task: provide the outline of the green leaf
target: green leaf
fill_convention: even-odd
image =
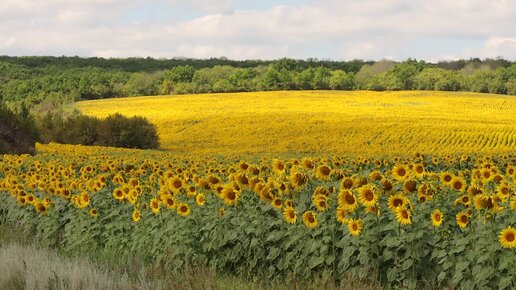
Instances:
[[[279,248],[270,248],[269,251],[269,253],[267,257],[265,258],[268,260],[273,260],[277,257],[278,257],[281,251]]]
[[[320,265],[324,262],[324,259],[325,257],[321,255],[321,256],[316,257],[312,256],[309,260],[308,265],[310,269],[312,269]]]

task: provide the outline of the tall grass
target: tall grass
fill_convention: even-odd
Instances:
[[[125,262],[119,265],[108,256],[96,256],[93,260],[88,257],[70,257],[62,255],[58,250],[41,247],[15,231],[10,226],[0,225],[0,289],[4,290],[33,289],[125,289],[180,289],[197,290],[218,289],[245,290],[254,289],[261,290],[270,289],[274,290],[293,289],[379,289],[379,287],[365,281],[357,281],[349,280],[337,285],[330,281],[300,281],[295,277],[289,277],[287,280],[273,283],[269,281],[251,281],[235,276],[218,276],[208,269],[196,267],[189,267],[182,273],[175,273],[169,270],[151,265],[143,265],[138,261]]]

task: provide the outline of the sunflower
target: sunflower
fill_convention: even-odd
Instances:
[[[516,229],[511,226],[508,226],[500,232],[499,236],[499,240],[502,247],[512,249],[512,248],[516,248]]]
[[[48,207],[42,202],[38,202],[40,201],[36,202],[35,201],[34,207],[38,213],[45,214],[48,212]]]
[[[336,211],[336,217],[337,221],[338,221],[342,224],[346,223],[348,222],[347,215],[350,213],[347,210],[341,207],[338,207]]]
[[[452,173],[448,172],[442,172],[440,175],[440,179],[443,184],[450,185],[454,177]]]
[[[91,217],[96,218],[98,217],[98,210],[95,208],[93,208],[89,210],[89,213]]]
[[[443,213],[438,209],[436,209],[432,212],[431,217],[432,224],[434,227],[438,227],[442,225],[443,219]]]
[[[281,198],[275,197],[274,197],[271,202],[272,207],[276,209],[281,209],[283,204],[283,202]]]
[[[369,175],[369,179],[379,181],[381,181],[383,178],[382,174],[378,171],[372,171]]]
[[[79,198],[78,207],[79,208],[81,209],[87,207],[90,203],[91,201],[90,196],[88,192],[84,191],[85,192],[82,192]]]
[[[486,182],[490,181],[494,179],[494,174],[492,170],[488,168],[485,168],[480,171],[480,175],[483,181]]]
[[[116,188],[113,192],[113,196],[116,200],[121,201],[125,198],[125,195],[122,189],[120,188]]]
[[[198,195],[197,193],[195,200],[196,198],[196,204],[199,206],[204,206],[205,202],[205,198],[204,194],[200,193]]]
[[[363,224],[362,220],[360,219],[350,219],[348,222],[348,230],[350,234],[354,236],[358,236],[360,235]]]
[[[374,188],[373,187],[369,185],[365,185],[358,189],[359,195],[359,201],[366,207],[371,207],[376,205],[379,199],[379,195],[374,192]]]
[[[458,177],[454,177],[450,183],[449,185],[453,188],[452,189],[459,191],[465,191],[466,187],[465,185],[465,181],[462,179]]]
[[[424,176],[425,172],[425,168],[423,164],[421,163],[417,163],[413,165],[413,172],[416,177],[420,179],[422,179]]]
[[[185,217],[187,217],[190,213],[191,211],[189,205],[185,203],[179,203],[177,207],[177,213],[182,216]]]
[[[22,197],[18,197],[18,204],[21,206],[25,206],[27,203],[26,197],[24,196],[20,196]]]
[[[315,195],[313,199],[313,203],[316,208],[319,212],[323,212],[327,210],[328,210],[328,197],[324,195]]]
[[[303,158],[302,161],[302,163],[303,167],[304,167],[308,169],[313,169],[314,165],[312,160],[307,158]]]
[[[397,221],[403,225],[413,224],[412,223],[411,216],[411,212],[405,207],[398,207],[396,211],[396,217]]]
[[[273,166],[272,166],[274,171],[280,174],[283,174],[285,171],[286,166],[285,165],[282,161],[276,159],[276,160],[273,161]]]
[[[237,202],[239,197],[240,192],[236,190],[232,187],[224,187],[221,192],[220,194],[224,200],[225,204],[230,205],[236,205]]]
[[[293,206],[293,201],[291,199],[287,198],[285,201],[285,207],[288,208],[292,208]]]
[[[468,225],[469,221],[469,216],[467,212],[463,211],[462,211],[458,213],[457,213],[456,217],[456,221],[460,228],[464,228]]]
[[[388,179],[384,178],[380,181],[383,187],[384,193],[389,193],[393,189],[393,185],[391,181]]]
[[[512,200],[510,204],[510,206],[512,210],[516,211],[516,196],[514,196],[513,195]]]
[[[401,181],[407,179],[409,176],[409,171],[407,167],[404,165],[400,164],[395,166],[394,166],[392,170],[392,174],[394,178]]]
[[[154,199],[151,199],[149,204],[152,212],[155,214],[158,214],[160,211],[160,206],[159,202],[156,198],[152,198]]]
[[[403,184],[403,191],[407,193],[414,193],[417,189],[417,184],[416,180],[412,179],[407,179]]]
[[[342,179],[340,186],[341,189],[350,189],[352,188],[354,184],[353,179],[349,177],[346,177]]]
[[[354,212],[358,206],[357,198],[356,197],[351,191],[347,190],[342,190],[339,192],[338,199],[339,207],[346,209],[351,212]]]
[[[171,188],[173,192],[178,193],[181,191],[181,190],[185,185],[181,179],[177,177],[174,177],[168,181],[168,184],[170,188]]]
[[[286,221],[291,224],[295,224],[297,221],[297,214],[293,207],[286,207],[283,212],[283,216],[285,220]]]
[[[485,194],[478,194],[473,197],[473,203],[476,209],[480,209],[484,208],[487,209],[491,209],[494,207],[494,203],[495,203],[491,197]]]
[[[313,211],[306,211],[303,215],[303,221],[306,226],[311,229],[312,229],[318,226],[318,223],[316,215]]]
[[[331,170],[328,166],[324,165],[319,165],[316,170],[315,177],[318,179],[322,179],[326,180],[329,179],[331,172]]]
[[[504,183],[500,185],[497,190],[497,196],[503,201],[507,201],[511,195],[510,192],[510,188],[508,184]]]
[[[405,206],[408,202],[407,198],[402,194],[401,193],[397,193],[395,194],[390,196],[388,200],[388,206],[391,211],[396,212],[397,208]]]
[[[132,216],[132,218],[135,223],[139,222],[141,218],[141,214],[139,210],[138,209],[134,209]]]
[[[308,181],[308,177],[306,174],[296,171],[292,171],[291,175],[290,176],[290,181],[291,185],[295,188],[297,188],[303,185]]]
[[[174,209],[177,205],[177,204],[174,198],[168,195],[166,196],[164,196],[163,201],[167,207],[167,208],[172,209]]]

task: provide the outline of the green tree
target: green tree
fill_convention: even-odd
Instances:
[[[353,88],[353,75],[347,73],[342,70],[336,70],[332,71],[331,76],[329,80],[329,85],[331,89],[336,90],[352,90]]]

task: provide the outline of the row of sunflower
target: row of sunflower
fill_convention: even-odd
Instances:
[[[0,163],[0,221],[14,224],[49,245],[59,247],[71,252],[111,251],[123,257],[138,256],[179,270],[187,264],[206,265],[218,271],[277,279],[293,273],[305,277],[321,276],[338,280],[343,276],[361,278],[375,276],[383,285],[409,288],[450,286],[461,288],[514,288],[516,276],[513,270],[516,265],[516,158],[512,156],[416,156],[401,158],[303,158],[287,160],[264,158],[248,163],[237,157],[214,158],[184,157],[170,154],[126,151],[105,153],[85,147],[52,145],[52,150],[33,157],[3,155]]]

